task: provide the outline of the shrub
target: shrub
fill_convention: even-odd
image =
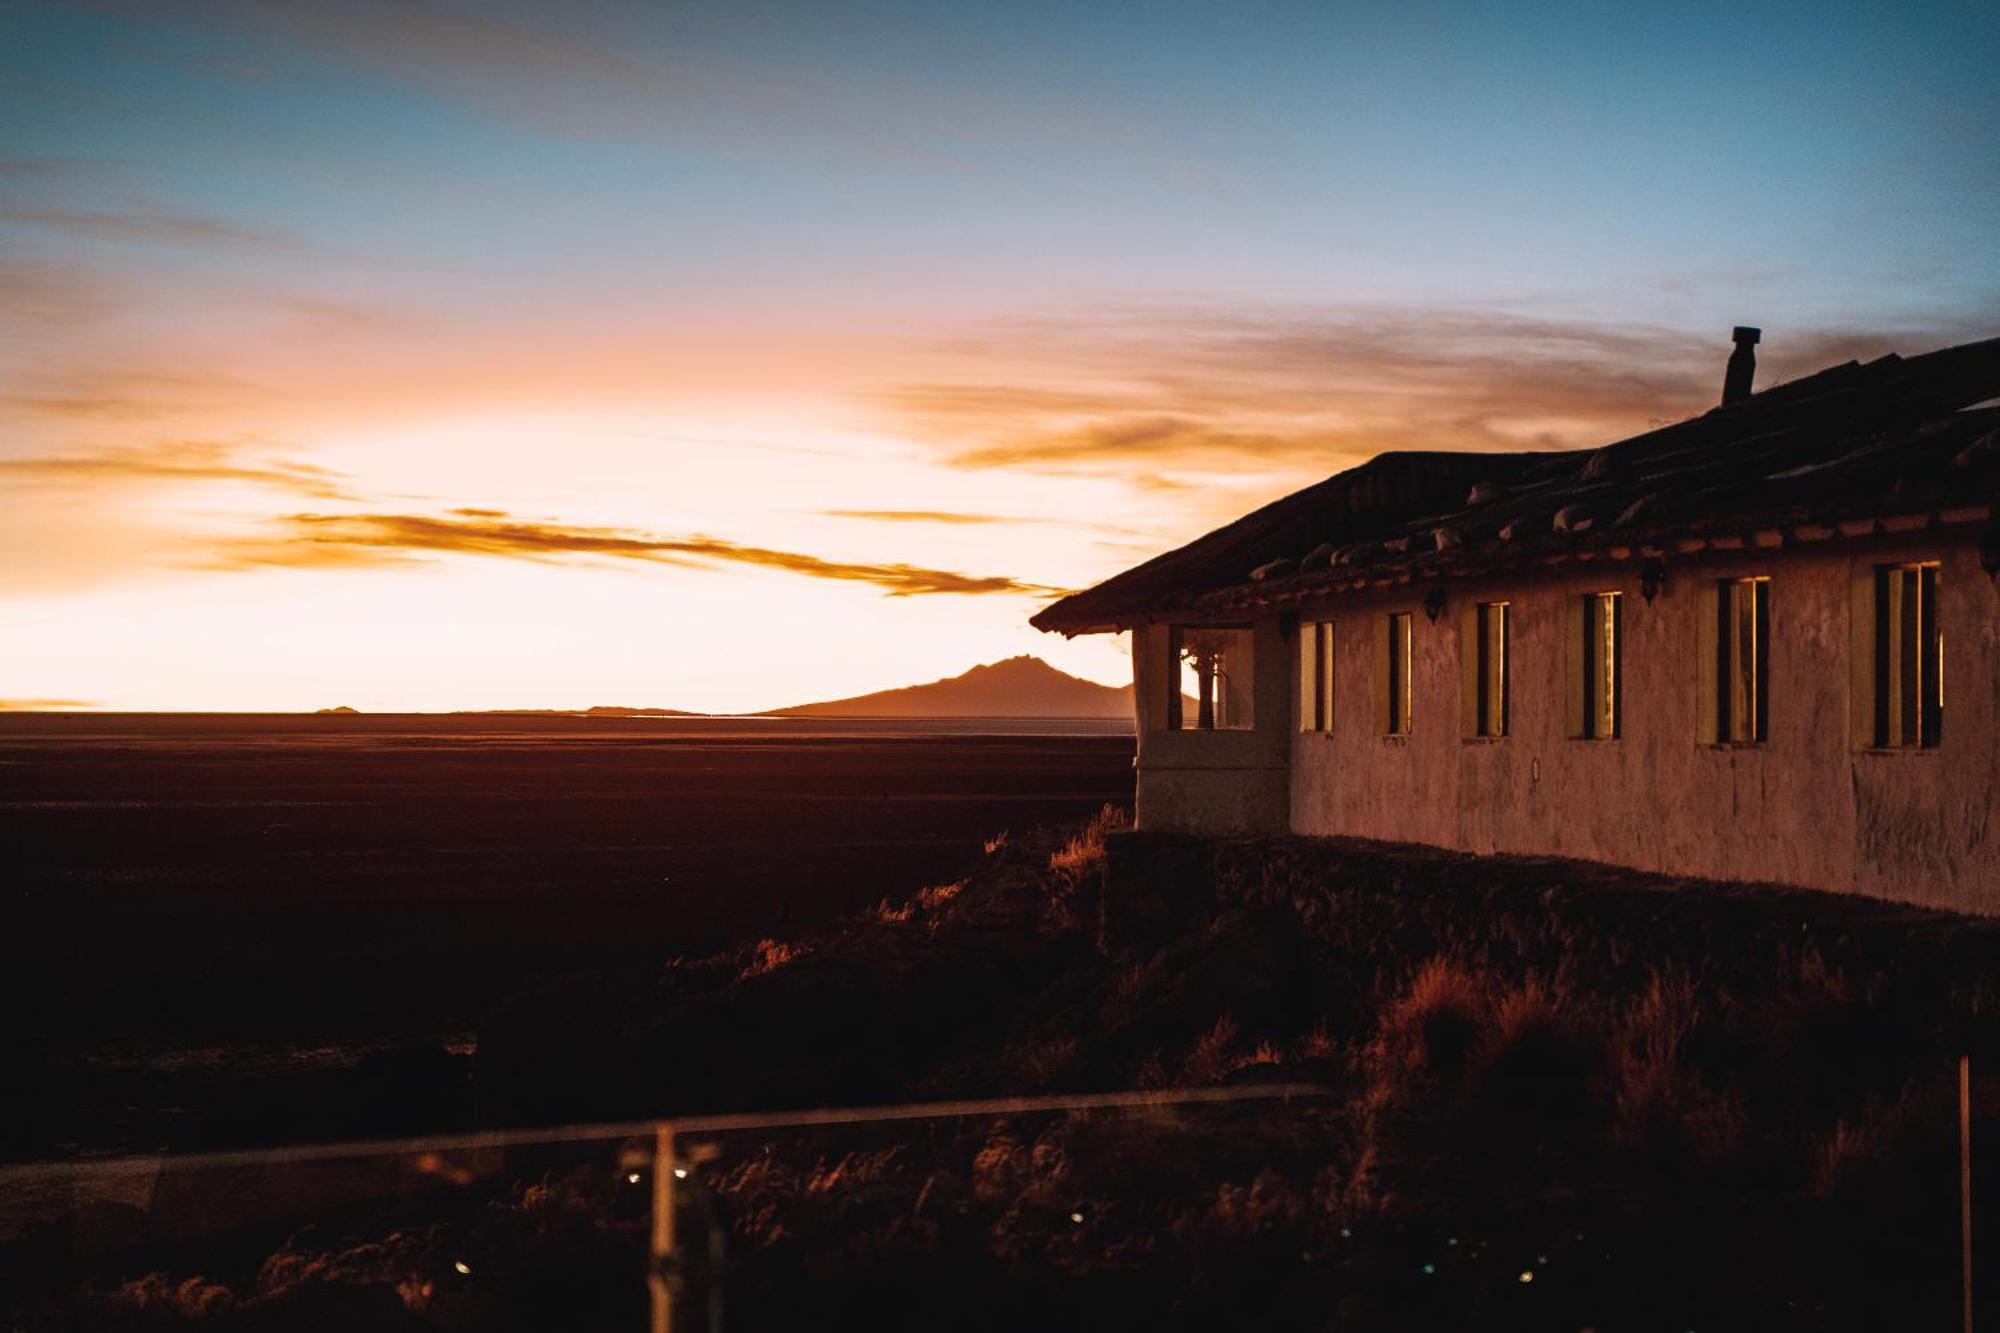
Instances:
[[[1059,893],[1065,896],[1073,895],[1102,873],[1105,857],[1105,838],[1110,833],[1123,829],[1129,822],[1124,810],[1107,803],[1081,831],[1074,835],[1050,857],[1049,866]]]
[[[1456,957],[1442,955],[1428,959],[1417,968],[1405,990],[1384,1008],[1371,1056],[1380,1092],[1396,1092],[1413,1077],[1453,1081],[1462,1077],[1479,1039],[1482,1020],[1491,1010],[1491,987],[1485,978]]]
[[[739,975],[744,979],[771,972],[810,952],[810,946],[767,938],[762,938],[751,948],[748,961]]]
[[[1231,1055],[1238,1036],[1238,1026],[1231,1015],[1224,1013],[1196,1041],[1184,1063],[1184,1077],[1189,1084],[1200,1085],[1220,1082],[1238,1064]]]
[[[1694,983],[1685,973],[1655,971],[1651,974],[1647,988],[1627,1010],[1612,1039],[1610,1053],[1612,1117],[1608,1139],[1617,1146],[1636,1149],[1664,1149],[1712,1163],[1741,1149],[1747,1125],[1739,1099],[1712,1089],[1688,1059],[1688,1044],[1700,1018]]]

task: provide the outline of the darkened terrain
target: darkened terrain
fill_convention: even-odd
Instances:
[[[694,1326],[717,1291],[727,1329],[1872,1329],[1956,1326],[1959,1292],[1956,1065],[1996,1068],[2000,924],[1834,895],[1694,882],[1551,860],[1492,858],[1334,840],[1106,838],[1113,811],[1084,832],[1017,834],[970,875],[793,937],[665,963],[642,983],[554,987],[520,997],[481,1025],[480,1080],[499,1118],[539,1120],[553,1088],[605,1115],[1139,1087],[1314,1083],[1324,1095],[1275,1103],[997,1114],[801,1128],[684,1126],[675,1139],[682,1311]],[[339,1163],[179,1164],[139,1190],[102,1179],[91,1207],[0,1247],[23,1289],[19,1328],[632,1328],[644,1321],[653,1136],[631,1127],[564,1142],[404,1149]],[[1973,1135],[1985,1144],[2000,1116],[1991,1073],[1975,1084]],[[1990,1153],[1975,1159],[1974,1197],[2000,1191]],[[1979,1239],[1980,1274],[1995,1272],[1992,1228]]]
[[[507,996],[571,975],[608,977],[814,925],[965,872],[990,836],[1130,799],[1131,738],[1116,728],[1069,723],[1069,735],[1032,734],[1032,725],[527,717],[0,716],[0,857],[4,857],[5,1075],[10,1155],[350,1136],[462,1124],[468,1038],[484,1013]]]

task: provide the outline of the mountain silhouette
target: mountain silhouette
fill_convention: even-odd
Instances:
[[[1028,654],[978,666],[960,675],[932,682],[841,699],[772,710],[776,716],[1117,718],[1129,720],[1133,716],[1132,687],[1112,687],[1071,676]]]

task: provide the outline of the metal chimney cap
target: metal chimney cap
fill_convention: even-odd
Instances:
[[[1761,340],[1761,328],[1750,326],[1734,326],[1732,333],[1733,341],[1739,345],[1757,345]]]

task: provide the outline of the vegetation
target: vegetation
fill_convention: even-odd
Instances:
[[[1958,1300],[1955,1057],[1993,1068],[1999,925],[1844,898],[1747,887],[1681,884],[1597,868],[1287,838],[1215,845],[1155,837],[1118,840],[1115,809],[1080,828],[997,838],[976,873],[803,939],[668,964],[645,993],[568,989],[511,1005],[481,1036],[481,1097],[505,1115],[532,1115],[538,1079],[589,1078],[606,1115],[1281,1080],[1318,1083],[1328,1096],[1269,1104],[1009,1116],[715,1135],[696,1144],[682,1229],[696,1255],[685,1276],[693,1303],[725,1272],[732,1327],[790,1326],[809,1295],[815,1327],[1482,1328],[1946,1327]],[[90,1319],[109,1327],[258,1324],[313,1291],[365,1287],[416,1327],[523,1327],[567,1299],[577,1328],[611,1298],[577,1296],[576,1274],[617,1274],[621,1301],[642,1302],[643,1213],[604,1160],[528,1162],[475,1216],[401,1214],[288,1239],[264,1264],[100,1274],[86,1299]],[[452,1277],[445,1254],[515,1255]],[[74,1293],[37,1308],[76,1316]]]

